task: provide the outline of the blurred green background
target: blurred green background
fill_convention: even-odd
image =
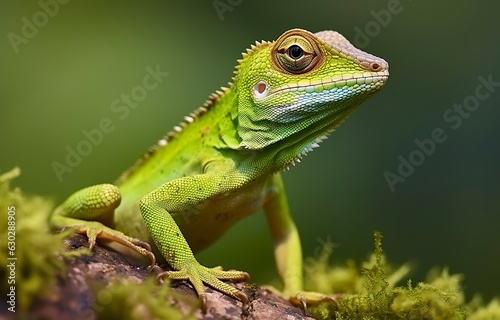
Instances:
[[[452,273],[465,273],[464,285],[469,296],[478,291],[489,297],[499,293],[500,247],[499,171],[500,155],[500,87],[493,87],[491,95],[454,130],[443,119],[443,114],[475,93],[480,76],[500,81],[499,1],[370,0],[360,1],[217,1],[70,1],[57,7],[47,5],[52,17],[43,14],[42,5],[35,1],[1,1],[0,9],[0,170],[5,171],[18,164],[24,173],[14,183],[26,191],[52,197],[58,202],[77,189],[92,184],[113,181],[151,146],[191,111],[201,105],[211,92],[229,81],[239,55],[256,40],[273,40],[288,28],[299,27],[314,31],[329,29],[337,30],[366,51],[385,58],[390,64],[390,79],[385,89],[365,104],[318,149],[284,176],[292,211],[301,233],[305,256],[312,256],[323,240],[329,239],[338,245],[332,257],[334,264],[349,258],[363,259],[373,247],[372,233],[376,228],[383,232],[385,251],[393,263],[413,262],[417,268],[412,278],[419,282],[431,266],[449,266]],[[242,221],[214,246],[198,256],[203,263],[247,270],[258,283],[275,278],[270,237],[263,214],[259,213]],[[397,173],[400,155],[406,158],[416,147],[413,140],[430,138],[434,128],[442,128],[449,137],[402,183],[397,183],[392,193],[384,176],[385,171]],[[81,131],[96,128],[103,117],[111,119],[115,127],[71,173],[64,174],[60,182],[51,166],[54,161],[64,163],[68,146],[75,148],[84,137]],[[158,66],[170,75],[122,120],[110,108],[112,102],[141,84],[147,66]],[[25,25],[36,23],[34,31]],[[368,36],[362,39],[359,29]]]

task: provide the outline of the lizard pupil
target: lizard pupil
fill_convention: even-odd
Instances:
[[[302,57],[304,53],[302,48],[300,46],[296,45],[292,45],[288,50],[288,52],[289,56],[295,60],[297,60]]]

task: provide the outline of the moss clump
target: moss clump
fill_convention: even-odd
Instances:
[[[471,301],[468,306],[471,314],[468,318],[468,320],[500,320],[500,301],[498,298],[491,301],[488,305],[484,306],[482,299],[478,296]]]
[[[175,292],[170,287],[168,283],[158,285],[151,277],[142,283],[138,283],[129,281],[115,281],[105,287],[99,283],[95,283],[91,285],[95,295],[95,299],[93,307],[97,319],[183,319],[190,320],[196,318],[192,315],[198,308],[197,301]],[[175,301],[180,301],[190,310],[184,310],[185,314],[182,313],[179,306],[175,306]]]
[[[404,265],[398,268],[394,268],[387,263],[382,249],[382,237],[379,232],[375,232],[375,250],[368,260],[359,269],[353,261],[349,261],[345,267],[329,267],[328,258],[332,248],[328,246],[324,248],[319,260],[306,271],[305,277],[307,290],[317,291],[338,296],[336,303],[327,302],[311,307],[310,311],[312,315],[318,319],[354,320],[359,319],[464,319],[485,320],[500,319],[500,306],[497,300],[492,301],[488,306],[483,307],[481,302],[467,305],[461,287],[462,275],[450,275],[447,269],[435,269],[430,271],[425,283],[418,283],[415,287],[409,279],[406,286],[396,286],[400,281],[406,277],[410,269],[409,265]]]
[[[0,222],[0,261],[8,262],[0,264],[0,278],[14,281],[2,281],[0,285],[3,295],[12,292],[11,287],[15,287],[15,311],[21,312],[29,307],[34,298],[50,290],[57,274],[61,273],[64,269],[64,262],[56,257],[56,253],[66,252],[62,240],[68,236],[70,231],[54,235],[49,232],[48,217],[53,207],[53,202],[38,196],[25,196],[18,188],[11,190],[8,183],[20,174],[20,170],[16,168],[0,176],[0,208],[3,212]],[[7,258],[15,258],[15,260],[7,260]]]

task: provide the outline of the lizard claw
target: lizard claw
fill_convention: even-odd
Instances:
[[[289,300],[292,304],[301,307],[306,315],[308,314],[308,305],[314,305],[323,302],[329,302],[336,303],[338,298],[342,295],[335,295],[331,296],[324,294],[316,292],[305,291],[301,291],[295,295],[290,297]]]
[[[142,241],[136,238],[133,238],[131,242],[135,245],[137,245],[149,251],[152,251],[152,249],[149,243]]]

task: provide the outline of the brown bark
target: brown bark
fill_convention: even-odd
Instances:
[[[97,244],[90,256],[83,256],[66,261],[67,269],[65,274],[59,276],[57,282],[49,294],[37,300],[30,309],[30,318],[59,319],[95,319],[94,304],[95,299],[94,293],[89,284],[98,282],[104,286],[116,278],[142,282],[149,277],[153,276],[144,266],[139,267],[130,263],[126,258]],[[199,319],[298,319],[313,319],[305,316],[302,310],[294,307],[280,297],[267,290],[259,288],[252,291],[245,289],[243,284],[234,284],[240,289],[245,290],[250,300],[250,309],[246,312],[242,312],[241,303],[236,300],[206,286],[208,304],[207,313],[203,314],[198,310],[194,316]],[[186,280],[172,284],[172,290],[196,299],[196,295],[190,284]],[[77,235],[68,240],[72,249],[76,249],[88,245],[86,237]],[[172,303],[184,312],[189,309],[186,302],[169,299],[166,303]]]

